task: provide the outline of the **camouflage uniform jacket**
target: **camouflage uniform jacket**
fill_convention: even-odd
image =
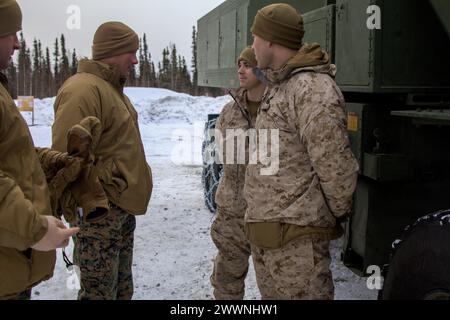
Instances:
[[[245,136],[248,130],[255,127],[255,118],[252,118],[248,110],[247,105],[246,91],[242,89],[238,91],[230,93],[235,100],[227,104],[224,108],[217,122],[216,129],[220,131],[223,137],[223,155],[224,171],[216,193],[216,204],[223,209],[236,213],[240,213],[244,216],[246,207],[246,203],[243,197],[243,191],[245,179],[245,175],[248,161],[248,145],[246,145],[245,164],[241,163],[237,163],[238,143],[235,141],[234,159],[227,159],[226,154],[226,147],[227,139],[234,139],[234,136],[226,135],[228,130],[243,130],[242,132]]]
[[[256,124],[256,130],[265,129],[279,129],[279,170],[273,175],[261,175],[262,163],[248,166],[244,193],[247,203],[246,222],[278,222],[296,225],[303,227],[334,228],[336,224],[336,218],[341,218],[351,213],[352,199],[357,180],[358,164],[350,149],[346,125],[345,103],[343,95],[334,80],[335,66],[330,64],[325,52],[325,62],[317,64],[299,56],[300,52],[279,72],[268,73],[267,77],[271,82],[263,98]],[[304,59],[306,67],[296,61]],[[272,150],[269,139],[268,150]]]

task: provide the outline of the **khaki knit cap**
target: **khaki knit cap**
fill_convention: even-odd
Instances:
[[[94,36],[92,50],[93,60],[99,60],[127,53],[136,52],[139,47],[139,39],[137,34],[128,26],[120,22],[108,22],[101,25],[97,30]]]
[[[22,30],[22,15],[21,10],[18,4],[15,0],[0,0],[0,38],[8,35],[17,33],[18,31]]]
[[[269,5],[259,10],[254,20],[251,30],[253,34],[271,42],[276,43],[288,48],[295,50],[299,50],[302,44],[302,41],[305,31],[302,17],[295,8],[287,4],[281,3]]]
[[[252,67],[256,67],[257,65],[255,54],[251,46],[248,46],[242,51],[238,59],[238,66],[241,61],[245,61]]]

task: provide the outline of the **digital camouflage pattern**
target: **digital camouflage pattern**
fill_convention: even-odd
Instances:
[[[244,228],[244,219],[246,208],[246,203],[243,197],[243,189],[245,181],[246,164],[237,164],[237,144],[235,144],[234,159],[226,159],[226,142],[224,142],[224,171],[216,195],[216,202],[218,206],[217,215],[211,229],[211,236],[218,250],[215,260],[213,273],[211,277],[211,283],[214,289],[214,297],[218,300],[242,300],[245,293],[245,279],[248,271],[250,251],[250,245],[245,235]],[[220,131],[225,139],[227,129],[241,129],[245,132],[254,126],[256,118],[252,118],[248,109],[245,89],[232,93],[236,101],[231,102],[225,106],[216,124],[216,129]]]
[[[79,194],[87,190],[94,201],[89,201],[85,207],[92,207],[91,203],[98,204],[97,200],[103,198],[100,189],[95,187],[99,181],[111,204],[121,209],[111,210],[106,218],[95,223],[86,222],[82,224],[80,233],[75,242],[78,263],[81,271],[81,284],[80,299],[130,299],[133,291],[131,267],[133,244],[133,233],[135,226],[135,215],[146,214],[152,191],[152,173],[147,163],[138,123],[138,114],[128,98],[123,92],[123,85],[118,68],[98,61],[88,60],[80,60],[77,74],[68,79],[61,88],[55,101],[55,121],[52,129],[53,147],[60,151],[67,151],[68,131],[87,117],[94,117],[100,120],[101,133],[98,141],[94,142],[91,154],[94,164],[83,176],[85,188],[80,185]],[[102,200],[101,207],[105,206]],[[121,212],[115,215],[116,210]]]
[[[211,235],[214,243],[218,249],[218,253],[214,261],[214,266],[213,273],[211,277],[211,283],[214,289],[214,297],[218,300],[243,300],[245,293],[245,279],[248,272],[249,264],[249,257],[251,253],[250,244],[245,236],[244,227],[244,219],[245,211],[235,212],[228,211],[219,207],[217,213],[215,220],[211,228]]]
[[[133,282],[132,269],[134,236],[134,232],[136,225],[136,217],[127,213],[117,208],[112,208],[107,218],[95,223],[81,222],[80,220],[76,226],[80,226],[80,232],[76,235],[74,254],[74,264],[80,267],[81,277],[80,282],[81,288],[77,297],[81,300],[131,300],[133,293]]]
[[[331,272],[329,268],[331,261],[329,250],[330,241],[325,239],[309,237],[296,239],[278,250],[267,250],[252,246],[252,254],[254,266],[256,273],[257,283],[263,300],[332,300],[334,297],[334,287]]]
[[[330,270],[329,242],[338,227],[340,221],[351,213],[353,194],[357,184],[358,164],[350,149],[346,123],[345,103],[343,95],[334,80],[335,66],[330,63],[327,54],[321,50],[318,44],[304,46],[281,70],[274,72],[269,70],[266,75],[270,83],[262,102],[256,124],[256,130],[267,129],[279,130],[279,170],[271,175],[261,175],[262,163],[248,166],[244,192],[247,203],[246,222],[247,234],[252,244],[252,253],[260,290],[264,299],[333,299],[332,277]],[[273,245],[288,236],[287,231],[296,236],[278,246]],[[269,234],[266,230],[275,230],[277,234]],[[271,150],[271,139],[267,150]],[[267,248],[262,247],[261,243],[267,244]]]
[[[307,59],[300,52],[287,64],[286,68],[276,73],[266,73],[271,82],[262,101],[256,124],[256,130],[265,129],[279,129],[279,171],[272,175],[264,176],[260,174],[263,164],[249,165],[248,167],[244,192],[248,206],[246,216],[246,222],[280,222],[302,226],[325,228],[335,228],[337,218],[343,218],[351,212],[353,193],[356,187],[358,171],[358,164],[350,149],[346,123],[345,103],[343,95],[334,80],[335,66],[328,62],[317,66],[295,68]],[[313,51],[321,50],[317,45]]]
[[[229,103],[225,106],[217,121],[216,128],[222,133],[223,141],[222,149],[224,168],[223,175],[219,184],[215,199],[218,206],[233,212],[245,212],[246,204],[243,194],[247,164],[238,164],[237,147],[239,146],[235,142],[235,149],[232,153],[235,159],[227,159],[226,155],[227,151],[226,147],[227,139],[235,139],[229,134],[227,137],[227,130],[243,130],[244,135],[250,128],[255,127],[256,118],[252,118],[248,110],[245,90],[241,90],[236,92],[231,92],[236,100]],[[245,152],[248,153],[248,147]],[[246,158],[248,164],[248,156]],[[218,138],[216,139],[219,144]]]

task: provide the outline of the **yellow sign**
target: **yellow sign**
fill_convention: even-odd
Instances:
[[[18,102],[18,107],[20,111],[25,112],[33,112],[34,110],[34,97],[32,96],[19,96],[17,100]]]
[[[357,115],[353,113],[349,113],[348,116],[348,131],[354,132],[358,132],[359,128],[359,120]]]

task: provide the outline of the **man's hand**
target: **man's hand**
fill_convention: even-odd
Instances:
[[[32,249],[46,252],[65,247],[69,244],[69,239],[74,235],[79,232],[79,228],[73,228],[67,229],[62,221],[52,216],[43,216],[47,219],[48,227],[47,232],[42,239],[33,246],[32,245]]]

